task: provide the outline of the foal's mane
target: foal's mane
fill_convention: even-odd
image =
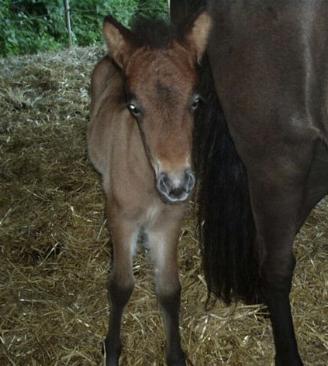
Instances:
[[[134,36],[134,40],[139,48],[144,46],[155,49],[163,49],[168,48],[172,41],[177,39],[182,38],[182,36],[177,27],[173,25],[162,19],[147,18],[142,16],[137,16],[132,20],[131,30]]]
[[[184,43],[186,34],[193,27],[194,21],[204,9],[203,7],[191,17],[187,17],[183,19],[177,24],[171,23],[161,18],[149,18],[138,15],[134,17],[131,23],[131,29],[136,45],[142,47],[144,46],[155,49],[164,49],[169,47],[174,40]]]

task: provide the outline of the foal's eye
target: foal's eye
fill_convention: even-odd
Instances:
[[[141,111],[135,104],[131,103],[130,102],[127,106],[127,107],[132,114],[137,117],[138,116],[140,116],[141,112]]]
[[[195,111],[198,107],[200,103],[201,99],[202,98],[198,95],[195,95],[193,98],[193,100],[191,106],[192,111]]]

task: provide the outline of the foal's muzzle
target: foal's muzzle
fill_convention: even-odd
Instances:
[[[189,168],[183,172],[179,174],[170,174],[163,172],[160,173],[157,179],[157,188],[162,197],[166,202],[171,203],[177,203],[182,202],[188,199],[194,187],[196,179],[193,173]]]

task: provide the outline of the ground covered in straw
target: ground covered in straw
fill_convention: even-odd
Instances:
[[[54,54],[0,60],[0,365],[98,365],[102,363],[101,343],[106,332],[109,309],[106,294],[106,280],[110,265],[110,244],[103,214],[103,199],[98,177],[89,164],[86,152],[86,131],[88,116],[90,70],[102,53],[100,49],[86,48]],[[262,316],[263,308],[240,305],[228,308],[218,303],[205,312],[206,288],[200,269],[199,252],[192,219],[187,219],[181,233],[180,256],[182,287],[182,325],[183,343],[194,366],[235,366],[272,365],[273,353],[271,332],[268,319]],[[293,309],[300,348],[306,365],[323,366],[328,364],[328,275],[327,248],[328,226],[327,218],[328,204],[325,200],[313,213],[298,237],[296,254],[298,259],[292,297]],[[163,365],[163,333],[156,300],[154,296],[151,265],[141,250],[135,262],[136,288],[125,315],[123,334],[125,348],[121,365],[132,366]]]

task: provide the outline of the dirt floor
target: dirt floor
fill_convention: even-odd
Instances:
[[[17,58],[0,59],[0,314],[0,365],[102,365],[101,343],[106,333],[109,308],[106,293],[106,284],[110,263],[110,242],[103,214],[103,198],[98,176],[88,162],[86,150],[86,130],[88,121],[90,72],[97,59],[103,54],[103,49],[85,48],[60,53]],[[200,267],[199,251],[191,214],[181,231],[180,246],[181,279],[183,288],[182,299],[181,324],[184,348],[195,366],[268,366],[273,365],[272,335],[269,322],[261,307],[242,305],[227,307],[218,302],[205,311],[206,287]],[[328,364],[328,201],[323,201],[314,211],[299,235],[296,244],[297,265],[292,296],[293,310],[300,351],[307,366],[324,366]],[[135,261],[136,288],[125,315],[123,329],[124,350],[121,364],[127,366],[147,366],[164,365],[164,337],[152,279],[152,268],[146,255],[141,250]]]

